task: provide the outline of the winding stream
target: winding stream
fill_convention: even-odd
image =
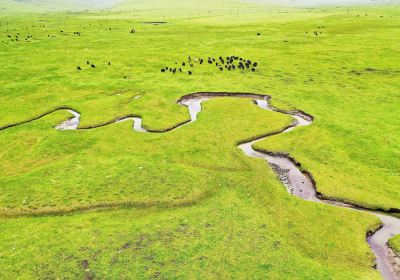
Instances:
[[[252,145],[257,142],[265,139],[272,135],[289,132],[297,127],[310,125],[313,121],[313,117],[299,110],[289,111],[285,111],[270,105],[269,101],[271,97],[265,95],[238,93],[212,93],[205,92],[186,95],[181,98],[178,103],[187,107],[190,115],[191,120],[164,131],[166,132],[181,127],[197,120],[197,116],[202,110],[201,103],[211,98],[222,97],[251,98],[257,106],[263,109],[280,113],[292,116],[294,119],[293,123],[287,127],[277,132],[237,145],[248,157],[261,158],[268,162],[289,193],[305,200],[337,206],[365,212],[377,216],[382,222],[382,227],[375,232],[367,236],[367,241],[376,257],[376,267],[379,271],[384,279],[391,280],[399,280],[400,264],[400,259],[388,245],[388,240],[395,235],[400,234],[400,219],[387,213],[366,209],[360,208],[354,205],[332,200],[325,199],[317,193],[316,187],[311,175],[307,172],[302,172],[293,158],[290,158],[288,155],[270,152],[263,152],[254,150]],[[72,109],[67,109],[74,117],[65,121],[54,128],[61,130],[73,130],[78,129],[80,114]],[[112,122],[96,126],[97,127],[125,121],[133,121],[133,129],[140,132],[152,132],[145,129],[142,125],[142,118],[129,116],[120,118]],[[0,130],[15,126],[20,124],[16,124],[1,128]],[[40,118],[46,114],[31,120],[32,121]]]

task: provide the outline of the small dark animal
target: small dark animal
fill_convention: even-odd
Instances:
[[[135,29],[131,29],[130,33],[132,33],[130,34],[136,33]]]
[[[109,67],[111,64],[111,62],[108,62]]]
[[[258,65],[257,62],[254,62],[253,65],[255,67]]]
[[[255,68],[251,68],[252,71],[254,72],[256,69]]]
[[[88,66],[90,63],[88,60],[87,62]]]
[[[79,70],[80,72],[81,68],[80,66],[79,66],[77,66],[77,70]]]
[[[165,72],[165,69],[161,69],[161,72]]]
[[[257,32],[257,36],[260,36],[262,34],[258,33]]]
[[[95,68],[97,67],[93,64],[91,64],[91,68]]]
[[[185,62],[184,63],[183,61],[182,66],[185,66]]]
[[[192,75],[192,72],[190,71],[187,72],[189,73],[187,74]]]

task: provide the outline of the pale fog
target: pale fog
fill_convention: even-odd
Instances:
[[[287,6],[311,7],[322,6],[338,6],[371,5],[375,5],[396,4],[400,4],[400,0],[244,0],[248,2],[259,3]]]
[[[369,5],[400,4],[400,0],[240,0],[238,1],[245,2],[262,3],[267,4],[271,4],[279,6],[301,6],[305,7],[322,6],[332,6],[337,5],[341,6],[346,5]],[[104,7],[108,6],[112,6],[116,4],[125,1],[123,0],[78,0],[77,3],[84,3],[89,6]],[[200,2],[200,6],[202,1],[196,0],[183,0],[186,1]],[[151,1],[153,0],[146,0]]]

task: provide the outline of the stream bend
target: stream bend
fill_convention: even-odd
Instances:
[[[211,98],[222,97],[249,98],[253,100],[256,105],[263,109],[280,113],[292,116],[294,120],[292,124],[275,133],[271,133],[243,143],[239,144],[238,148],[242,150],[244,154],[250,157],[264,159],[271,167],[288,192],[304,200],[352,209],[356,211],[362,211],[377,216],[382,222],[381,227],[376,231],[367,235],[367,241],[376,258],[376,267],[384,279],[389,280],[400,280],[400,257],[396,255],[388,245],[388,240],[392,237],[400,233],[400,218],[392,215],[371,209],[362,208],[355,205],[334,200],[326,199],[317,191],[316,186],[311,174],[307,171],[301,171],[297,161],[285,154],[256,150],[251,146],[257,142],[265,139],[272,135],[283,133],[288,133],[297,127],[311,125],[314,118],[310,115],[302,111],[298,110],[287,111],[277,108],[270,104],[271,97],[267,95],[244,93],[212,92],[199,92],[183,96],[178,100],[178,104],[182,105],[187,107],[190,115],[190,120],[186,121],[168,129],[161,131],[154,131],[148,130],[142,126],[142,117],[133,115],[125,116],[109,122],[95,126],[84,128],[79,128],[80,114],[76,111],[70,108],[60,108],[27,121],[2,127],[0,129],[2,130],[39,119],[53,112],[60,110],[68,110],[73,116],[73,117],[56,126],[55,129],[62,130],[91,129],[125,121],[133,121],[133,129],[139,132],[152,132],[159,133],[173,130],[197,120],[197,116],[202,110],[201,103]]]

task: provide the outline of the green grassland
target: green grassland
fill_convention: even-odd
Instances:
[[[0,126],[21,122],[63,106],[70,107],[82,114],[80,128],[110,121],[127,114],[141,115],[146,127],[155,130],[167,129],[190,118],[186,108],[175,103],[184,94],[205,91],[251,92],[271,95],[273,104],[286,109],[300,109],[316,117],[312,125],[266,139],[255,146],[259,149],[288,152],[314,175],[319,191],[326,195],[373,208],[400,208],[399,120],[400,96],[400,60],[398,56],[400,41],[400,7],[366,7],[301,9],[264,6],[237,1],[124,1],[111,9],[96,11],[52,11],[0,0]],[[380,279],[373,267],[373,256],[365,240],[366,230],[375,229],[379,222],[374,216],[304,201],[289,195],[264,161],[246,157],[236,146],[239,141],[282,128],[292,121],[288,116],[260,109],[247,99],[218,98],[205,103],[197,121],[165,134],[147,134],[133,131],[129,121],[90,130],[58,131],[53,128],[71,115],[65,111],[59,111],[36,121],[0,131],[0,279],[146,279],[151,278],[174,279],[229,279]],[[159,69],[180,63],[188,57],[228,56],[234,54],[259,62],[256,72],[220,71],[213,65],[195,65],[192,73],[161,73]],[[400,252],[400,238],[391,239],[391,246]],[[145,21],[168,21],[162,25],[149,25]],[[93,70],[85,61],[93,62],[97,67]]]

